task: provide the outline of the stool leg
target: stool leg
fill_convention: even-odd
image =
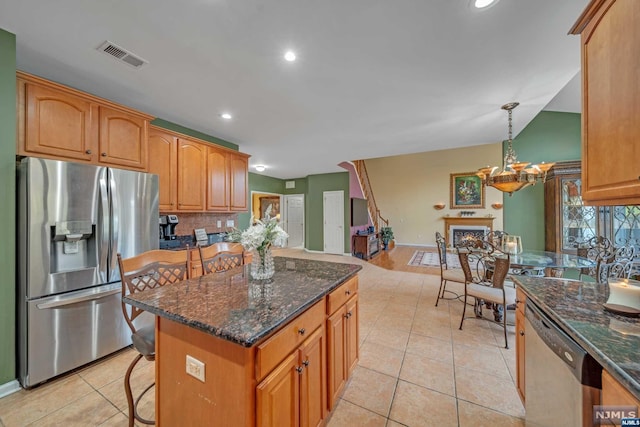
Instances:
[[[131,388],[130,379],[132,373],[135,366],[143,356],[139,353],[134,359],[127,369],[126,374],[124,380],[124,384],[125,392],[127,400],[129,417],[129,427],[133,427],[135,419],[135,407]]]

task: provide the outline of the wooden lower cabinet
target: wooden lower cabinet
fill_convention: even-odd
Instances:
[[[515,328],[516,334],[516,382],[518,393],[524,405],[525,402],[525,315],[525,309],[526,297],[520,289],[516,289],[517,296],[516,301],[517,305],[515,314],[516,320],[516,324]]]
[[[640,410],[640,400],[636,399],[631,393],[605,370],[602,371],[602,393],[601,397],[602,401],[602,405],[609,406],[634,406]]]
[[[189,425],[228,426],[290,426],[315,427],[324,425],[358,360],[358,299],[357,295],[358,277],[354,276],[260,343],[248,348],[203,332],[178,322],[162,317],[156,317],[156,424],[160,426]],[[186,373],[185,364],[187,355],[204,363],[205,380],[201,381]]]
[[[328,370],[328,409],[333,409],[358,361],[359,351],[358,307],[357,284],[357,278],[353,278],[335,291],[329,297],[328,310],[332,311],[327,320],[327,328],[328,358],[327,362]],[[337,294],[340,298],[346,295],[350,298],[337,308],[333,310],[332,297]]]
[[[324,327],[320,327],[293,353],[289,356],[269,375],[257,386],[257,426],[263,427],[310,426],[321,426],[326,415],[326,352]]]

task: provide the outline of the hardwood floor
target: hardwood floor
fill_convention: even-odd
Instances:
[[[371,259],[368,262],[372,264],[388,270],[426,274],[440,275],[440,270],[438,266],[431,267],[419,266],[410,266],[408,264],[416,250],[420,250],[432,252],[436,252],[436,248],[423,247],[417,246],[400,246],[396,245],[393,249],[380,251]]]

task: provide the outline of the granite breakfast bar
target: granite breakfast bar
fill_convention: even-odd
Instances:
[[[552,278],[537,278],[521,276],[512,276],[518,287],[537,307],[545,313],[567,334],[583,347],[603,368],[603,404],[630,404],[625,402],[607,400],[613,395],[607,392],[610,383],[615,382],[623,390],[628,401],[637,406],[640,399],[640,319],[625,316],[607,311],[602,305],[607,302],[609,294],[609,285],[588,282],[561,280]],[[524,351],[526,358],[526,347]]]
[[[249,273],[250,265],[225,272],[206,275],[125,297],[124,301],[156,315],[156,425],[226,425],[251,426],[318,425],[332,409],[358,359],[358,272],[362,267],[358,265],[279,257],[275,257],[276,273],[272,279],[261,281],[252,280]]]

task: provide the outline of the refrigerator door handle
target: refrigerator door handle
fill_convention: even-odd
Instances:
[[[108,283],[109,255],[109,239],[110,235],[109,224],[110,213],[109,198],[107,187],[107,181],[108,177],[106,168],[100,169],[99,181],[99,214],[102,218],[99,231],[100,235],[98,243],[99,245],[99,261],[98,272],[102,283]]]
[[[64,297],[57,299],[53,301],[42,303],[36,305],[38,309],[49,309],[56,308],[82,302],[101,299],[108,296],[120,293],[122,291],[119,289],[113,289],[97,293],[92,292],[83,295],[79,295],[68,297]]]
[[[111,169],[108,168],[110,200],[111,205],[110,208],[110,215],[111,219],[110,224],[110,253],[109,272],[115,272],[117,268],[117,256],[119,245],[119,229],[120,231],[119,216],[120,209],[119,202],[119,196],[115,178]],[[109,277],[109,281],[114,282],[112,281],[120,280],[120,277]]]

